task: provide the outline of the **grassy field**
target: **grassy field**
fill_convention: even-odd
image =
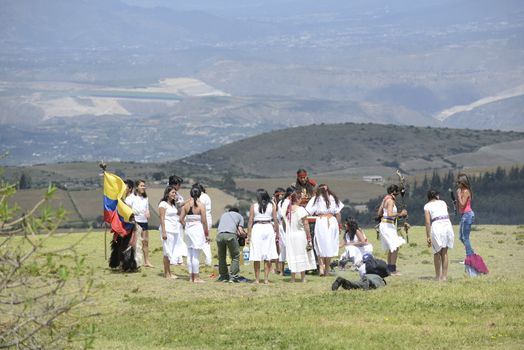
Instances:
[[[80,249],[87,260],[95,269],[95,294],[84,312],[97,313],[96,317],[84,319],[86,325],[94,323],[97,330],[96,349],[371,349],[522,349],[524,345],[524,226],[475,226],[471,237],[473,246],[484,258],[490,269],[490,275],[468,279],[463,272],[464,249],[458,238],[450,254],[450,279],[446,282],[433,282],[433,258],[426,245],[423,227],[414,227],[410,233],[410,244],[401,249],[398,266],[404,275],[387,278],[387,287],[372,291],[330,291],[334,277],[323,278],[308,275],[307,283],[289,283],[289,277],[271,276],[270,286],[247,283],[232,284],[215,282],[210,276],[214,269],[206,266],[201,274],[207,283],[196,285],[188,283],[186,267],[176,266],[177,281],[162,278],[160,240],[156,231],[151,232],[152,258],[155,268],[143,269],[137,273],[115,273],[108,269],[104,256],[104,232],[90,232]],[[66,245],[79,237],[75,234],[57,236],[52,243],[57,246]],[[377,257],[384,257],[373,231],[369,228],[366,233],[373,243]],[[240,267],[242,275],[253,278],[252,265]],[[356,272],[337,272],[355,280]]]

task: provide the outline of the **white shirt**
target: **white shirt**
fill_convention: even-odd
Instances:
[[[425,203],[424,209],[425,211],[429,211],[430,214],[430,218],[433,219],[437,217],[443,217],[448,216],[447,203],[441,200],[434,200],[436,201],[431,201],[426,204]]]
[[[146,218],[146,213],[149,209],[149,202],[147,197],[143,197],[139,195],[132,195],[132,199],[130,204],[133,210],[133,212],[135,216],[135,221],[141,223],[147,223],[148,221],[147,216]],[[128,198],[131,197],[130,195]]]
[[[159,205],[159,209],[162,208],[166,209],[165,216],[165,226],[166,232],[173,233],[178,232],[179,230],[179,219],[178,210],[175,205],[172,205],[165,201],[161,201]]]
[[[208,224],[211,224],[212,222],[211,207],[211,201],[210,196],[203,192],[199,198],[200,202],[205,205],[206,209],[206,218],[208,222]]]
[[[344,207],[344,205],[341,201],[337,204],[333,196],[329,194],[329,200],[330,204],[328,208],[325,201],[323,197],[319,197],[315,204],[316,196],[312,197],[309,201],[305,208],[310,215],[315,215],[330,214],[334,215],[339,213]]]

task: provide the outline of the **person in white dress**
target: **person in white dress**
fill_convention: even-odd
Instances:
[[[142,231],[141,233],[144,262],[143,266],[148,267],[154,267],[151,263],[149,259],[149,232],[148,221],[150,217],[149,205],[149,201],[146,190],[145,180],[140,179],[135,182],[135,188],[133,197],[131,201],[131,205],[137,225],[141,227]]]
[[[344,205],[332,191],[324,184],[320,184],[315,194],[309,201],[305,208],[310,215],[316,215],[317,217],[315,224],[314,235],[314,245],[319,261],[319,274],[324,276],[328,275],[331,258],[337,256],[339,251],[339,236],[341,225],[341,211]]]
[[[180,222],[185,228],[185,234],[188,250],[188,257],[187,259],[188,269],[190,276],[190,281],[194,283],[200,283],[204,282],[199,276],[199,257],[200,253],[204,248],[205,243],[209,241],[209,232],[207,224],[206,209],[205,205],[198,200],[201,195],[201,190],[197,187],[192,187],[190,191],[191,198],[182,208],[180,216]]]
[[[213,221],[212,220],[212,215],[211,213],[212,209],[212,205],[210,196],[206,192],[205,188],[201,183],[196,183],[191,187],[197,187],[200,189],[201,193],[199,200],[206,208],[206,217],[208,232],[211,231]],[[205,258],[205,263],[208,267],[212,265],[212,254],[211,249],[210,242],[206,241],[202,250],[204,254]]]
[[[275,207],[277,211],[277,218],[279,229],[280,240],[276,243],[278,258],[274,261],[275,265],[274,273],[278,274],[283,275],[286,258],[285,251],[285,244],[283,222],[283,218],[280,214],[279,206],[281,205],[285,195],[285,190],[280,187],[275,189],[272,200]]]
[[[183,265],[183,257],[187,257],[188,251],[187,246],[184,239],[184,231],[182,226],[179,221],[179,230],[180,234],[176,236],[175,246],[171,262],[172,265]],[[169,185],[174,187],[177,192],[177,195],[175,201],[175,205],[180,213],[182,207],[186,202],[182,196],[179,191],[183,182],[182,178],[175,175],[169,176]]]
[[[260,263],[264,260],[264,283],[269,284],[269,275],[271,268],[271,260],[278,258],[275,240],[280,240],[278,222],[276,216],[276,209],[267,191],[259,188],[256,192],[257,202],[252,204],[250,208],[250,213],[248,227],[248,236],[245,243],[250,246],[250,256],[249,260],[254,262],[255,282],[258,284],[260,280]]]
[[[355,218],[347,217],[345,224],[346,231],[343,238],[343,246],[345,250],[341,256],[340,261],[352,259],[354,265],[358,266],[361,264],[363,255],[367,253],[373,254],[373,246],[368,240],[362,229],[359,227],[358,223]]]
[[[305,274],[306,270],[311,270],[316,268],[316,263],[314,253],[312,249],[311,235],[309,230],[308,213],[302,206],[298,205],[300,202],[300,193],[292,193],[286,203],[286,207],[283,208],[285,225],[285,234],[286,258],[288,266],[291,272],[291,282],[295,282],[297,273],[300,273],[301,282],[305,282]]]
[[[400,193],[400,188],[396,185],[390,185],[387,189],[387,194],[384,198],[379,208],[379,212],[382,214],[381,221],[379,225],[380,238],[383,249],[387,251],[387,262],[389,271],[393,275],[401,275],[397,270],[396,261],[397,261],[399,248],[407,242],[402,237],[398,235],[396,224],[396,219],[399,217],[404,217],[408,215],[407,210],[404,209],[399,213],[395,204],[395,199]]]
[[[177,276],[171,273],[170,265],[174,255],[175,243],[180,233],[180,225],[178,211],[175,203],[177,194],[177,192],[174,186],[167,186],[158,207],[160,220],[160,225],[159,230],[162,241],[163,254],[164,276],[166,278],[177,278]]]
[[[428,201],[424,207],[426,233],[428,246],[430,246],[434,255],[435,279],[441,281],[447,280],[448,266],[448,249],[453,248],[454,240],[454,234],[452,225],[449,217],[447,205],[444,201],[440,200],[438,191],[433,190],[429,190],[427,194]]]

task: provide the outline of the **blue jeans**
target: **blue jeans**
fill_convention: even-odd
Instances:
[[[463,213],[460,222],[460,226],[459,230],[460,236],[460,241],[464,244],[466,251],[466,255],[469,256],[474,254],[474,252],[470,242],[470,238],[471,226],[474,220],[475,216],[474,211]]]

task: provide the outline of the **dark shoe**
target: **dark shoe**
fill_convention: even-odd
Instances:
[[[229,281],[229,277],[223,276],[219,276],[219,278],[215,281],[218,282],[227,282]]]
[[[332,291],[337,291],[340,286],[342,282],[342,279],[339,277],[337,277],[335,281],[333,283],[331,287]]]
[[[238,283],[240,282],[238,277],[233,277],[229,279],[229,283]]]

